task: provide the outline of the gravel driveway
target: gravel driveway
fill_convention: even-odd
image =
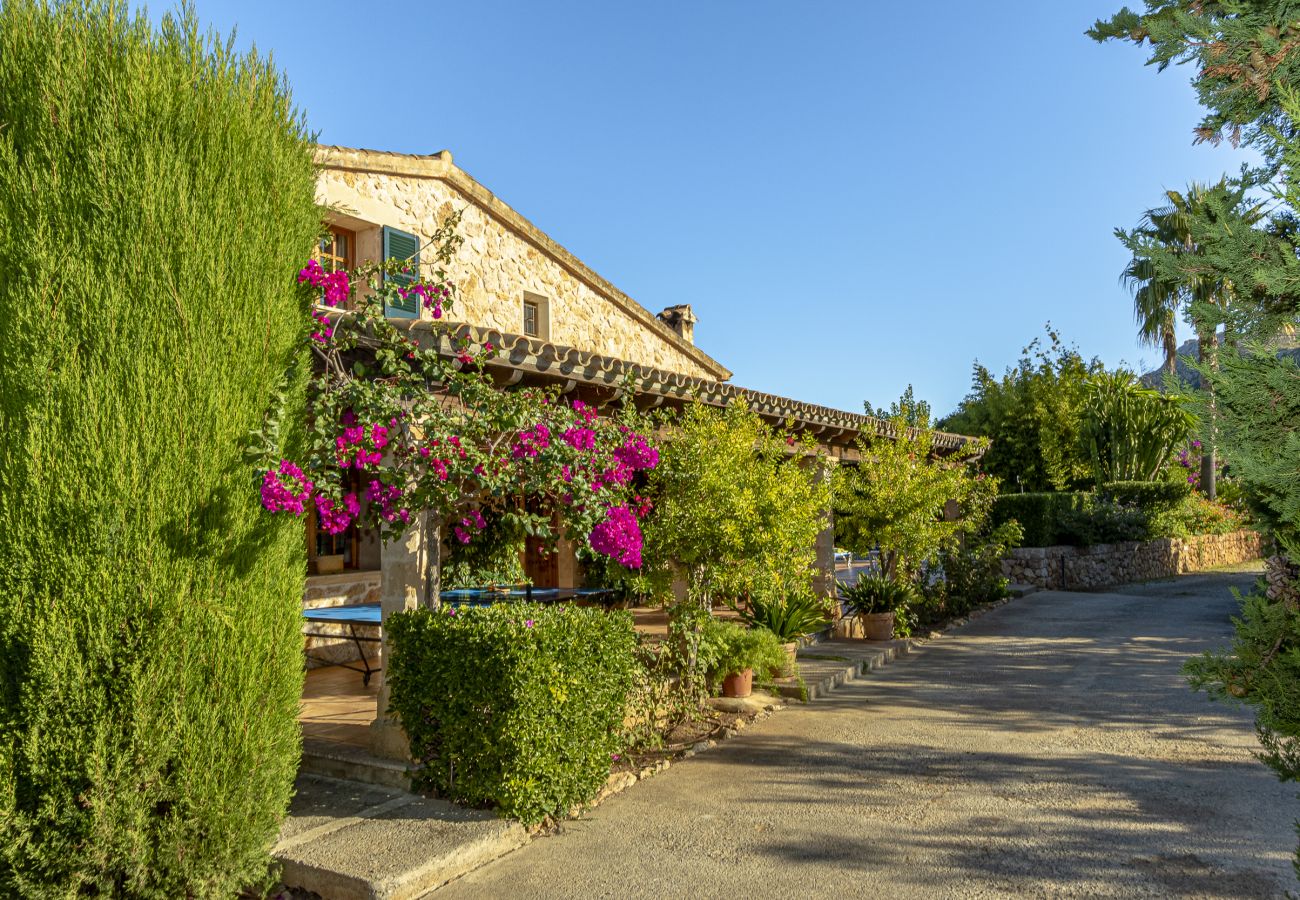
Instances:
[[[1250,754],[1256,746],[1249,713],[1190,692],[1179,671],[1187,657],[1228,642],[1235,604],[1228,587],[1249,587],[1251,574],[1212,573],[1120,589],[1104,594],[1045,592],[1003,606],[820,702],[790,708],[723,745],[616,796],[578,822],[436,892],[443,897],[1023,897],[1278,896],[1298,886],[1290,862],[1297,838],[1291,821],[1300,813],[1295,786],[1281,784]]]

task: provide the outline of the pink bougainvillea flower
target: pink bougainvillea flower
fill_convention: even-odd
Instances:
[[[318,494],[315,499],[318,518],[318,524],[321,530],[329,534],[339,534],[346,530],[360,512],[360,505],[355,493],[347,493],[341,503],[336,505],[332,499]]]
[[[592,549],[596,552],[609,557],[628,568],[640,568],[642,562],[643,536],[636,517],[626,506],[620,505],[610,508],[605,519],[594,527],[588,539]]]
[[[300,467],[288,460],[282,460],[278,467],[264,472],[261,490],[262,505],[269,511],[274,512],[286,511],[300,516],[304,511],[306,502],[311,495],[315,485],[307,478]]]

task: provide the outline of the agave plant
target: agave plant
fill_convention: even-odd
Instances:
[[[741,618],[752,627],[760,627],[771,632],[784,643],[794,641],[803,636],[821,629],[827,624],[827,616],[822,602],[809,593],[795,593],[781,597],[764,598],[759,596],[751,599],[749,608],[741,611]]]
[[[918,599],[917,589],[911,583],[873,574],[861,576],[855,584],[849,585],[843,582],[838,583],[839,593],[849,610],[856,615],[864,615],[894,612],[904,610]]]

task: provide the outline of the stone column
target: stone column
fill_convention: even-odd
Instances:
[[[825,527],[818,533],[814,545],[816,556],[813,587],[816,594],[825,597],[833,597],[836,589],[835,548],[835,533],[833,511],[829,503],[826,509]],[[819,457],[814,463],[816,470],[816,477],[823,482],[829,482],[837,460],[832,457]]]
[[[430,558],[426,541],[428,537],[425,513],[414,516],[410,528],[400,537],[384,543],[381,548],[381,572],[382,582],[380,600],[382,617],[385,623],[391,615],[410,610],[428,602]],[[390,659],[387,629],[382,628],[381,661],[384,671],[376,675],[380,680],[375,721],[371,725],[370,743],[372,754],[383,758],[409,760],[409,748],[406,736],[396,718],[388,712],[389,690],[385,673]],[[436,577],[431,580],[436,585]]]

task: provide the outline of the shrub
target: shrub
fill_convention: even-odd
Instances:
[[[935,433],[930,429],[928,404],[914,400],[910,390],[893,406],[881,434],[858,437],[857,446],[862,457],[856,467],[841,467],[835,476],[834,519],[837,539],[854,552],[864,555],[878,546],[883,571],[887,576],[913,580],[940,550],[957,542],[963,526],[944,515],[949,502],[964,503],[977,486],[977,477],[971,466],[988,442],[973,441],[943,458],[935,453]]]
[[[1181,398],[1143,387],[1130,372],[1095,373],[1087,382],[1087,397],[1080,438],[1091,459],[1095,482],[1152,481],[1163,471],[1174,449],[1185,441],[1197,419],[1184,408]]]
[[[840,594],[846,606],[854,615],[863,615],[905,611],[919,599],[917,588],[910,582],[897,580],[881,575],[863,574],[854,585],[840,584]]]
[[[0,389],[0,883],[3,897],[125,896],[142,897],[227,897],[266,874],[269,850],[291,795],[301,745],[296,718],[302,679],[300,615],[305,565],[301,524],[265,516],[257,501],[256,476],[240,449],[297,356],[305,317],[293,276],[319,231],[312,143],[279,75],[268,62],[201,35],[191,15],[163,18],[159,33],[125,4],[15,0],[0,7]],[[300,440],[301,392],[287,391],[286,439]]]
[[[924,591],[926,602],[918,611],[921,625],[928,625],[956,616],[964,615],[977,605],[991,602],[1008,597],[1008,579],[1002,575],[1002,558],[1021,543],[1022,530],[1016,521],[1008,521],[992,529],[988,533],[968,536],[966,544],[943,553],[939,560],[944,576]]]
[[[668,595],[672,578],[679,573],[687,578],[691,600],[709,610],[716,600],[740,596],[774,584],[787,592],[812,589],[815,538],[826,526],[830,500],[829,481],[820,474],[820,464],[808,465],[805,456],[816,453],[813,441],[770,427],[755,413],[738,402],[723,410],[691,403],[663,434],[659,466],[649,475],[648,493],[655,505],[646,523],[645,570],[659,595]]]
[[[772,633],[782,642],[790,642],[825,627],[827,623],[825,604],[807,591],[780,597],[767,598],[759,596],[752,598],[748,609],[741,612],[741,618],[751,627],[762,628]]]
[[[1185,538],[1196,535],[1230,533],[1246,526],[1242,514],[1218,502],[1210,500],[1197,492],[1185,497],[1176,507],[1160,511],[1153,516],[1150,529],[1153,535],[1160,537]]]
[[[1138,508],[1151,513],[1176,507],[1192,493],[1191,485],[1182,481],[1115,481],[1102,484],[1100,491],[1101,495],[1108,497],[1117,503]]]
[[[1061,513],[1056,524],[1056,544],[1079,546],[1149,540],[1153,535],[1151,529],[1151,517],[1147,512],[1139,508],[1118,503],[1111,498],[1089,495],[1087,501],[1077,508],[1068,509]]]
[[[1051,546],[1057,544],[1062,533],[1061,519],[1066,513],[1081,513],[1091,505],[1092,495],[1080,492],[1045,492],[1041,493],[1008,494],[999,496],[994,503],[991,522],[996,526],[1015,519],[1023,530],[1023,545],[1031,547]]]
[[[612,753],[620,751],[620,735],[637,671],[636,638],[630,614],[567,606],[504,604],[482,609],[432,611],[424,608],[389,619],[391,708],[399,715],[420,770],[416,780],[448,799],[477,806],[491,806],[528,824],[566,815],[574,806],[590,801],[608,778]]]
[[[747,628],[733,621],[711,619],[705,627],[705,635],[702,642],[716,649],[711,655],[708,671],[711,681],[717,681],[728,675],[751,668],[761,677],[772,671],[779,671],[784,667],[787,657],[781,640],[768,630],[761,628]]]

